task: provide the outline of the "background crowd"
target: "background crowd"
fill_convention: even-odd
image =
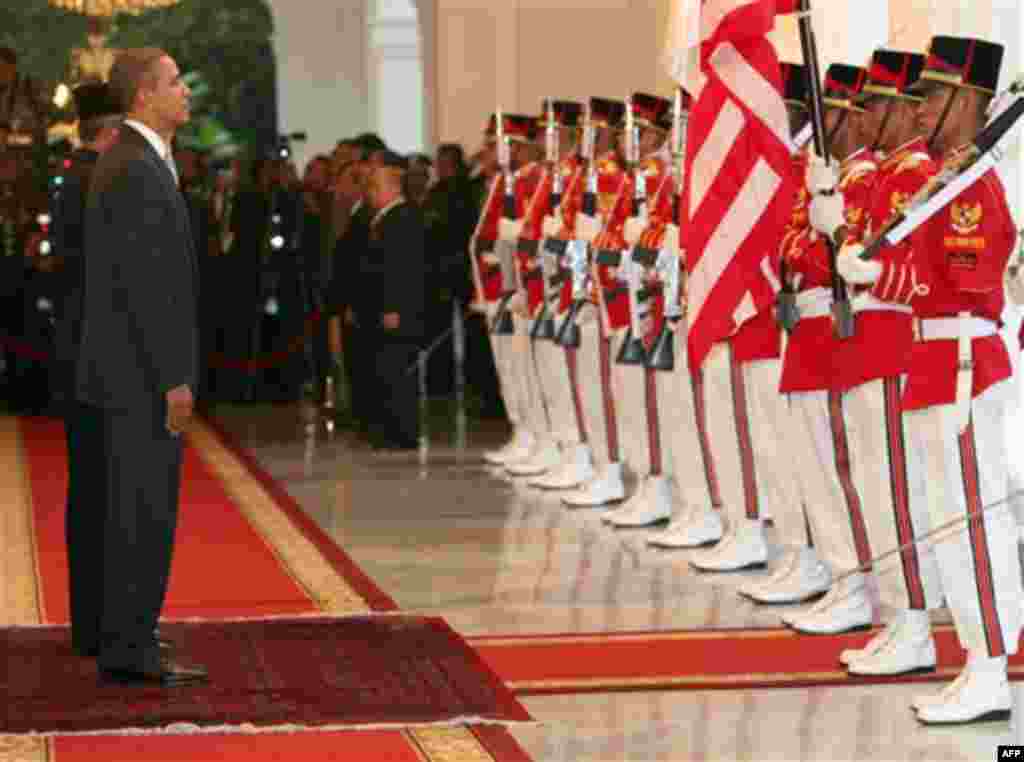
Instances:
[[[349,233],[360,207],[367,206],[367,179],[387,147],[377,135],[369,133],[340,141],[330,155],[315,155],[299,172],[286,138],[254,159],[215,162],[201,152],[183,149],[174,152],[181,184],[189,205],[197,249],[202,255],[200,311],[207,364],[201,402],[286,402],[313,397],[322,404],[333,390],[344,390],[336,402],[349,413],[360,366],[372,361],[373,346],[360,346],[351,316],[353,275],[366,246]],[[50,405],[50,362],[54,325],[60,313],[63,287],[61,258],[49,247],[47,216],[54,192],[59,192],[65,159],[57,154],[49,156],[49,193],[39,190],[31,155],[14,150],[0,151],[0,338],[4,347],[0,367],[4,399],[19,413],[45,413]],[[421,209],[426,230],[425,307],[416,335],[422,348],[438,342],[427,363],[427,388],[431,397],[451,396],[455,386],[451,336],[452,317],[468,303],[472,286],[466,249],[479,213],[490,169],[475,160],[468,162],[460,145],[442,145],[433,158],[419,153],[406,157],[405,196]],[[479,317],[466,321],[466,374],[470,397],[482,415],[501,415],[501,403],[484,324]],[[394,272],[394,283],[402,284],[403,272]]]

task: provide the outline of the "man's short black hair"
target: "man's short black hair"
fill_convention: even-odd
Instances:
[[[378,152],[378,156],[377,161],[381,167],[395,168],[404,171],[408,170],[408,162],[405,157],[390,150],[385,149]]]
[[[375,133],[363,133],[354,138],[353,141],[361,149],[363,159],[366,160],[375,153],[388,150],[387,144]]]
[[[0,63],[11,65],[16,65],[18,61],[18,57],[16,52],[13,48],[6,46],[0,46]]]

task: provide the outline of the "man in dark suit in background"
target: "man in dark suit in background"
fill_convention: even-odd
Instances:
[[[369,178],[367,196],[375,212],[371,221],[366,255],[360,269],[360,295],[355,304],[356,320],[368,342],[367,360],[372,358],[374,382],[369,421],[371,443],[379,449],[407,450],[418,448],[419,430],[417,374],[413,369],[424,334],[425,304],[425,234],[421,211],[402,196],[405,159],[387,150],[378,156]]]
[[[76,88],[74,96],[79,122],[79,136],[83,145],[69,156],[60,175],[63,181],[54,204],[52,227],[53,254],[63,263],[63,297],[58,306],[52,395],[63,411],[68,450],[68,484],[66,500],[66,532],[69,569],[72,643],[78,654],[94,657],[98,651],[102,589],[95,579],[95,570],[102,568],[104,528],[95,511],[106,500],[105,483],[106,468],[103,456],[103,410],[75,399],[76,364],[81,332],[84,229],[86,198],[94,168],[100,156],[118,141],[123,117],[120,106],[105,83],[88,83]]]
[[[189,92],[173,59],[159,49],[124,50],[111,70],[110,85],[126,115],[119,141],[100,158],[92,175],[85,216],[83,321],[75,390],[79,401],[102,409],[108,499],[95,507],[95,520],[104,527],[102,564],[90,583],[103,586],[97,663],[105,681],[179,686],[205,681],[205,670],[180,666],[161,650],[156,629],[166,592],[177,520],[182,454],[181,434],[190,423],[199,376],[198,295],[198,264],[185,201],[179,191],[171,150],[174,132],[189,120]]]

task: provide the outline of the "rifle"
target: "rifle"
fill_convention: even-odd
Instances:
[[[1013,97],[965,149],[911,199],[906,209],[891,221],[867,244],[860,256],[866,260],[876,256],[882,247],[898,244],[998,164],[1004,156],[1000,145],[1024,114],[1024,77],[1017,80],[999,99]]]
[[[531,333],[531,340],[553,340],[556,333],[552,311],[552,302],[557,293],[553,293],[554,287],[552,280],[558,273],[558,259],[543,246],[540,261],[544,295],[540,312],[535,320]],[[558,166],[560,150],[558,131],[552,99],[547,99],[547,121],[545,137],[546,162],[552,175],[552,188],[549,205],[551,209],[556,210],[560,207],[562,192],[562,178]]]
[[[590,286],[589,245],[583,241],[576,239],[566,243],[565,262],[572,281],[572,301],[566,316],[557,332],[555,341],[566,348],[578,348],[580,344],[580,333],[576,322],[579,314],[586,302]],[[586,107],[581,155],[587,163],[587,184],[583,196],[581,212],[589,216],[596,214],[597,200],[597,170],[595,160],[595,131],[590,103]]]
[[[493,335],[512,335],[514,331],[514,323],[509,304],[518,289],[514,244],[500,239],[495,242],[495,254],[499,260],[502,278],[502,294],[500,303],[492,324],[491,331]],[[505,134],[502,112],[498,108],[496,128],[497,138],[498,161],[504,180],[504,194],[503,217],[513,221],[516,217],[516,209],[514,179],[511,167],[510,144]]]
[[[830,163],[830,148],[827,134],[824,127],[824,107],[821,86],[821,75],[815,35],[812,23],[810,0],[799,0],[799,26],[802,52],[808,75],[810,109],[815,151],[826,163]],[[826,237],[826,245],[829,249],[833,301],[832,310],[836,336],[841,339],[850,338],[854,332],[854,323],[852,310],[846,286],[836,267],[837,245]]]
[[[640,293],[643,283],[643,270],[631,255],[624,258],[620,266],[620,274],[627,282],[628,290],[630,321],[626,336],[616,359],[617,363],[625,365],[646,365],[647,354],[643,339],[640,311]],[[646,216],[646,181],[639,160],[639,131],[636,125],[631,98],[626,98],[626,145],[625,149],[627,169],[634,174],[634,217]]]

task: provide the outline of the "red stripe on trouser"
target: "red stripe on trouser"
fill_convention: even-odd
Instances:
[[[902,549],[901,558],[904,580],[907,591],[909,608],[923,610],[926,606],[917,547],[914,541],[916,535],[910,510],[906,452],[900,397],[900,384],[898,376],[884,379],[884,401],[890,470],[890,481],[897,533],[898,546]]]
[[[579,383],[577,349],[568,347],[564,349],[571,390],[576,421],[581,444],[588,444],[589,438],[586,426],[586,421],[583,409]]]
[[[660,446],[660,422],[658,412],[658,405],[656,371],[649,369],[645,369],[645,394],[647,426],[650,476],[661,476],[663,469],[662,454]]]
[[[866,529],[860,498],[853,482],[841,392],[829,391],[830,424],[833,437],[836,470],[844,493],[860,569],[865,571],[871,564],[872,555]]]
[[[611,376],[612,372],[610,338],[606,337],[602,326],[599,338],[600,372],[603,399],[605,411],[605,420],[607,439],[608,457],[610,463],[618,463],[620,459],[617,423]]]
[[[733,413],[741,462],[742,476],[746,507],[746,517],[751,520],[760,518],[757,482],[750,429],[748,403],[742,366],[736,359],[731,345],[729,351],[730,372],[733,401]]]
[[[984,511],[980,491],[980,480],[974,438],[973,421],[959,437],[959,445],[964,488],[971,548],[974,562],[976,583],[983,626],[990,657],[999,657],[1007,654],[996,604],[994,582],[987,535],[984,524]]]
[[[721,507],[722,501],[710,445],[707,427],[703,372],[699,370],[691,375],[691,383],[698,436],[707,485],[712,502],[715,507]]]

